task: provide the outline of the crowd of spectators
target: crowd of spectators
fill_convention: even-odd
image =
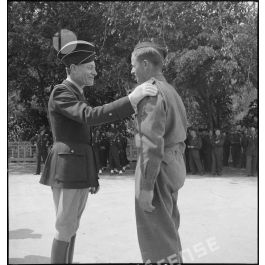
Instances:
[[[215,175],[222,175],[223,166],[227,167],[230,166],[236,168],[241,168],[246,169],[246,174],[249,176],[255,176],[257,171],[258,165],[257,161],[258,151],[257,131],[254,127],[246,128],[239,125],[230,131],[221,131],[220,129],[210,130],[197,130],[194,128],[189,128],[186,143],[185,159],[187,172],[193,174],[205,175],[203,174],[208,173]]]

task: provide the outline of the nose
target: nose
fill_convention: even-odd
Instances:
[[[132,68],[131,73],[132,74],[136,73],[135,72],[134,68]]]

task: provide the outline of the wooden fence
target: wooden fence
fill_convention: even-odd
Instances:
[[[8,156],[9,162],[35,162],[36,160],[36,146],[32,145],[31,142],[9,142],[8,145]],[[135,161],[137,156],[137,151],[134,143],[134,139],[132,138],[133,139],[128,139],[128,143],[126,153],[127,151],[127,157],[129,161]]]

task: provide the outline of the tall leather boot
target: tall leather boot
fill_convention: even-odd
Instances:
[[[67,254],[69,243],[69,242],[62,241],[55,239],[53,241],[51,253],[51,264],[66,264],[67,258]]]
[[[67,259],[67,264],[72,264],[73,260],[74,248],[76,236],[76,233],[75,235],[71,237],[71,240],[68,248]]]

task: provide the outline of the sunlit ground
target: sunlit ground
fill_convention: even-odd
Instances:
[[[252,263],[257,262],[257,177],[246,177],[244,170],[226,169],[223,176],[214,177],[210,175],[200,176],[187,176],[185,184],[179,193],[179,207],[181,216],[180,233],[182,244],[184,261],[198,263],[225,263],[229,262],[238,263]],[[96,195],[90,195],[87,205],[82,217],[80,227],[77,236],[74,259],[74,263],[113,263],[122,262],[131,263],[142,262],[138,246],[135,223],[134,202],[134,183],[133,172],[129,173],[123,176],[110,176],[106,174],[102,176],[100,181],[101,187],[100,192]],[[9,168],[9,263],[27,264],[50,263],[50,256],[51,244],[53,239],[55,215],[51,191],[49,187],[39,184],[39,176],[33,176],[35,165],[11,164]]]

